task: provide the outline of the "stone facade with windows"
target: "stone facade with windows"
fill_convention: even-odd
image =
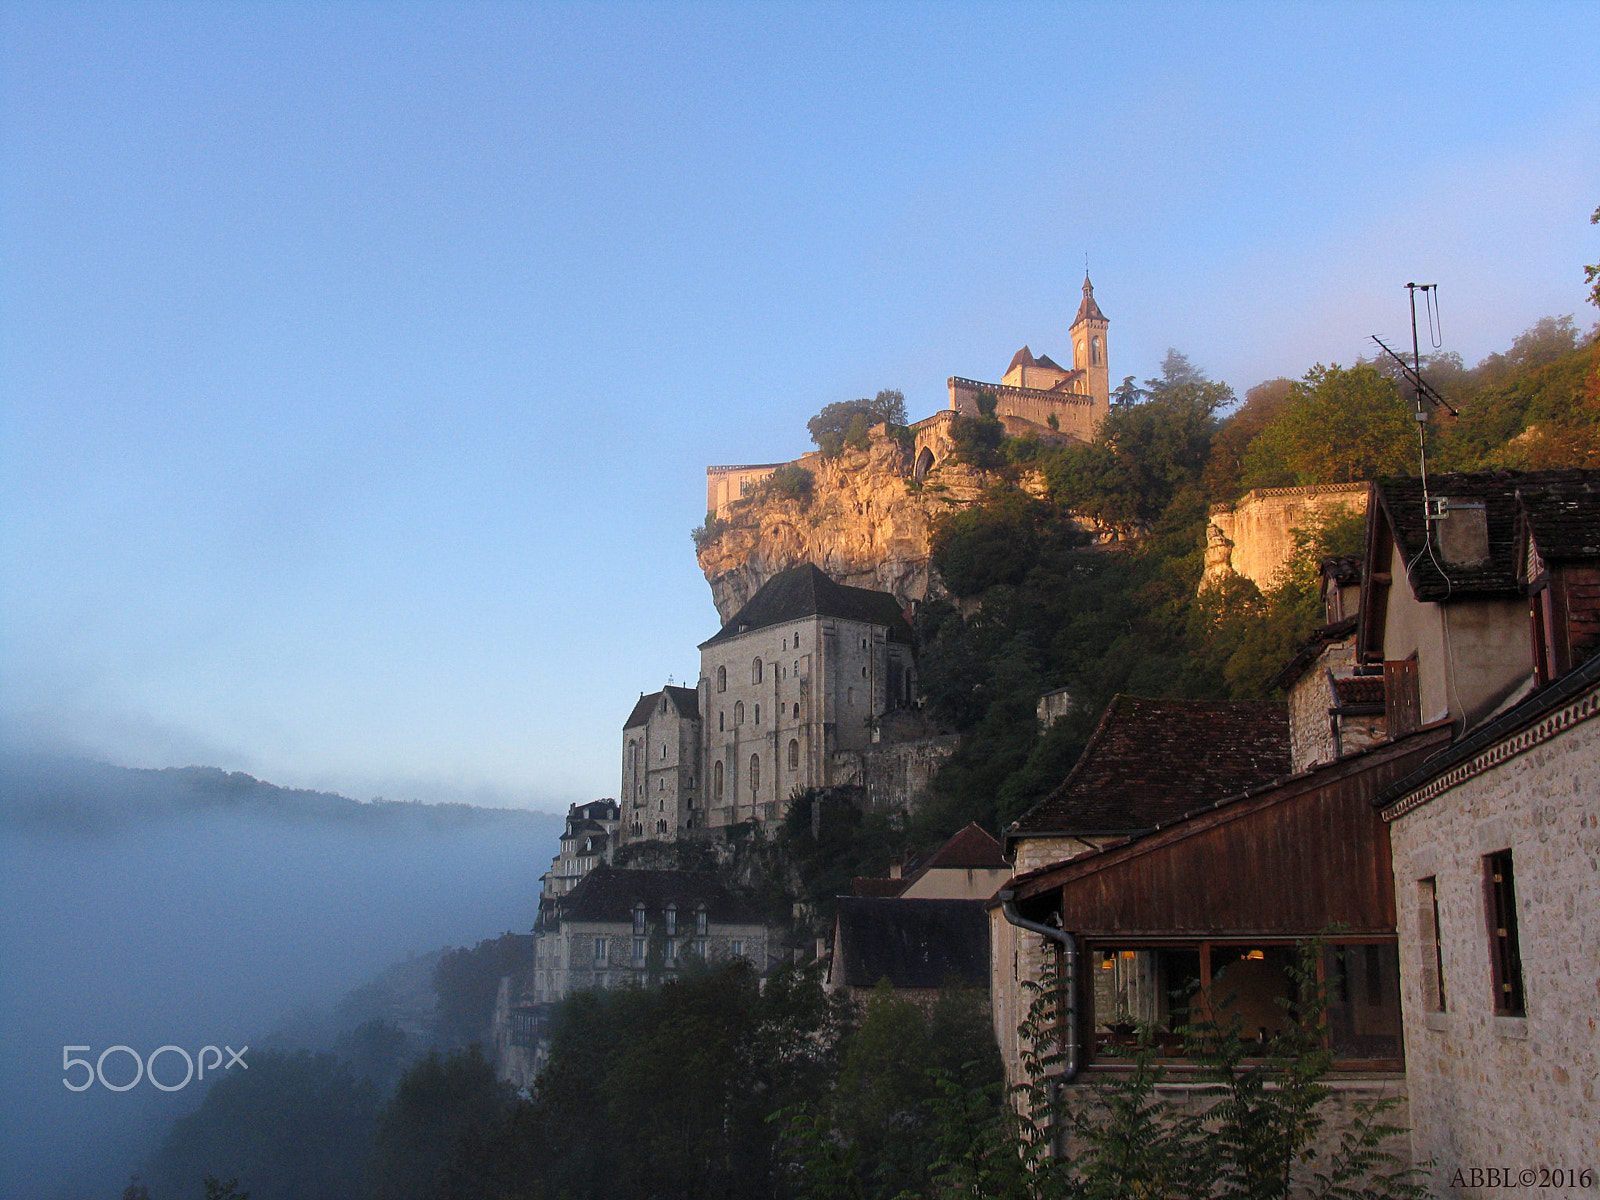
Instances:
[[[783,819],[789,798],[802,789],[887,779],[893,792],[896,779],[925,786],[932,770],[888,772],[872,769],[888,735],[895,736],[904,724],[885,720],[895,714],[912,714],[917,701],[917,678],[910,623],[892,594],[838,585],[817,567],[805,563],[774,576],[700,649],[702,661],[698,689],[669,687],[640,699],[624,730],[621,841],[671,840],[754,821],[767,827]],[[940,761],[954,749],[949,737],[927,739],[933,760]],[[884,806],[912,807],[914,795],[884,796]],[[926,733],[918,719],[905,727]]]

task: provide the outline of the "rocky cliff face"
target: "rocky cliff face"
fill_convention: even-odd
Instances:
[[[971,505],[996,479],[950,458],[936,466],[920,481],[912,479],[912,451],[878,426],[866,450],[846,450],[833,460],[810,453],[798,462],[815,476],[810,502],[758,494],[734,504],[719,533],[699,547],[698,560],[711,588],[718,613],[725,622],[771,577],[792,566],[810,561],[841,583],[890,592],[906,604],[926,597],[938,587],[929,570],[930,527],[938,515]],[[1041,480],[1024,481],[1030,491],[1042,492]]]

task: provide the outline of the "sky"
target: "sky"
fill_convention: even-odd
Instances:
[[[462,3],[27,4],[0,6],[0,724],[7,747],[72,752],[127,766],[216,765],[296,788],[546,809],[616,793],[622,723],[640,692],[697,678],[697,646],[719,627],[688,533],[703,518],[705,465],[785,460],[809,449],[804,422],[825,404],[899,387],[914,418],[945,406],[947,376],[995,379],[1021,344],[1065,360],[1086,262],[1107,317],[1111,376],[1154,376],[1169,346],[1237,389],[1374,352],[1369,334],[1409,338],[1406,281],[1439,284],[1443,346],[1472,364],[1548,314],[1592,322],[1581,266],[1600,259],[1599,7],[1591,4],[498,4]]]

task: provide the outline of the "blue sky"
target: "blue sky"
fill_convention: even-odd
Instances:
[[[547,808],[615,792],[620,726],[638,692],[695,677],[698,643],[718,627],[687,533],[703,516],[705,464],[783,459],[807,449],[804,421],[824,404],[898,386],[916,417],[943,406],[950,374],[995,378],[1020,344],[1064,358],[1086,256],[1107,316],[1112,376],[1152,376],[1169,345],[1237,388],[1370,352],[1369,333],[1407,336],[1406,280],[1439,283],[1445,345],[1473,363],[1545,315],[1572,313],[1587,327],[1581,264],[1600,260],[1600,89],[1593,66],[1600,14],[1596,5],[1014,5],[10,4],[0,11],[0,620],[0,712],[11,744],[73,750],[134,767],[204,763],[361,797],[453,799]]]

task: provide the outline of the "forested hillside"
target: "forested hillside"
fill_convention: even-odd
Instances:
[[[1169,351],[1159,379],[1124,382],[1094,445],[1063,447],[969,431],[967,441],[1005,476],[1028,466],[1041,469],[1050,486],[1041,500],[1003,481],[982,504],[946,517],[935,531],[932,557],[950,598],[925,605],[920,615],[923,686],[935,714],[962,731],[964,745],[937,778],[937,802],[918,815],[912,839],[930,844],[973,819],[997,832],[1061,780],[1115,693],[1220,699],[1269,696],[1271,676],[1320,620],[1315,563],[1323,555],[1354,552],[1362,522],[1342,519],[1302,532],[1300,551],[1284,577],[1264,592],[1245,579],[1200,595],[1208,508],[1257,487],[1352,481],[1419,470],[1417,425],[1393,364],[1314,365],[1298,380],[1274,379],[1249,389],[1242,402],[1178,351]],[[1424,361],[1423,373],[1460,414],[1434,410],[1424,425],[1429,471],[1600,465],[1600,346],[1569,317],[1546,318],[1470,370],[1449,353]],[[1034,706],[1042,692],[1067,687],[1076,707],[1043,736],[1038,733]],[[1116,538],[1109,548],[1091,544],[1083,519]]]

